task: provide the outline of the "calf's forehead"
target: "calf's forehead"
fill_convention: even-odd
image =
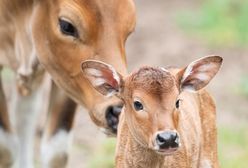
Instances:
[[[133,72],[127,79],[125,85],[128,89],[130,91],[141,90],[146,93],[150,95],[153,95],[160,98],[161,99],[166,95],[175,91],[176,89],[176,81],[174,76],[168,71],[164,70],[160,68],[150,67],[142,67],[137,71]]]

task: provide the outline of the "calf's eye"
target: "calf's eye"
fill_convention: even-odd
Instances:
[[[141,102],[137,101],[134,101],[133,105],[134,105],[135,110],[138,111],[143,110],[143,106]]]

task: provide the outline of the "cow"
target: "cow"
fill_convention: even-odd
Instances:
[[[37,122],[38,110],[45,109],[45,104],[49,102],[49,117],[47,121],[42,140],[41,151],[42,163],[44,167],[65,167],[68,159],[67,152],[69,136],[73,123],[76,108],[78,104],[83,106],[87,109],[92,120],[96,125],[104,130],[106,134],[116,134],[117,130],[118,118],[122,105],[121,99],[113,98],[106,98],[94,90],[84,76],[81,75],[80,63],[84,60],[89,59],[94,59],[106,62],[115,67],[124,77],[127,73],[127,69],[125,49],[126,38],[134,31],[136,19],[135,12],[135,8],[133,0],[25,0],[1,0],[0,3],[0,71],[6,67],[11,69],[15,75],[15,87],[12,91],[14,99],[9,108],[6,99],[0,76],[0,166],[5,168],[10,167],[15,163],[19,168],[33,168],[33,142],[35,131],[35,126]],[[10,121],[9,113],[12,109],[16,115],[16,121],[14,125]]]

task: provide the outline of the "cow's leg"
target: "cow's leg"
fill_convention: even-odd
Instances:
[[[14,162],[16,155],[17,143],[17,139],[13,132],[11,128],[10,119],[9,121],[9,116],[7,108],[7,104],[3,90],[3,88],[1,78],[1,66],[0,69],[0,167],[2,168],[6,168],[11,167],[11,166]]]
[[[54,84],[53,84],[52,88],[49,114],[44,135],[43,136],[41,151],[43,167],[48,168],[62,168],[66,166],[68,159],[68,148],[70,144],[70,140],[71,138],[70,133],[73,123],[73,121],[77,105],[74,101],[67,97],[65,93],[61,90]]]
[[[32,168],[34,167],[33,163],[34,155],[34,143],[36,128],[38,121],[38,115],[43,109],[44,111],[44,106],[47,106],[48,101],[48,97],[46,97],[47,94],[45,90],[49,89],[49,88],[51,84],[51,80],[49,76],[48,75],[44,75],[44,76],[38,79],[37,79],[33,82],[32,91],[29,95],[22,95],[21,92],[16,91],[15,99],[15,103],[13,104],[17,105],[13,109],[15,112],[15,130],[16,130],[19,142],[19,152],[18,156],[17,163],[16,162],[18,168]]]

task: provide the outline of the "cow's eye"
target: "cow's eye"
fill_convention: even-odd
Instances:
[[[59,21],[60,30],[63,34],[75,37],[78,37],[78,32],[76,28],[68,21],[60,18]]]
[[[136,100],[136,102],[135,100],[133,104],[135,109],[137,111],[143,110],[143,106],[142,103]]]
[[[179,99],[177,100],[175,105],[177,109],[178,109],[180,105],[180,101],[182,100]]]

